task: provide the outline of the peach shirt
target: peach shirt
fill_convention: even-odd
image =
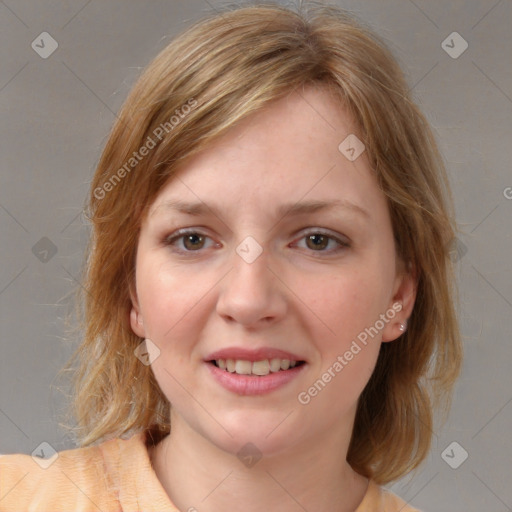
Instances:
[[[30,455],[16,454],[0,456],[0,512],[25,511],[89,511],[112,512],[116,511],[179,512],[170,500],[153,470],[145,443],[146,435],[142,432],[126,440],[118,438],[90,447],[73,449],[59,452],[55,461],[46,469],[42,469]],[[394,494],[370,481],[366,495],[355,512],[419,512]],[[195,511],[191,503],[190,511]]]

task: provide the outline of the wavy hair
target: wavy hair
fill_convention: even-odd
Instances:
[[[148,430],[156,443],[170,431],[170,404],[158,386],[151,369],[133,355],[142,340],[130,329],[130,291],[134,289],[135,257],[141,223],[158,192],[189,159],[243,119],[294,90],[310,84],[325,87],[351,112],[361,132],[371,166],[388,201],[398,257],[414,267],[417,278],[417,297],[406,332],[395,342],[382,344],[374,371],[359,400],[347,461],[359,473],[383,484],[396,480],[418,466],[430,451],[435,410],[449,411],[452,389],[461,368],[462,349],[454,302],[456,292],[450,251],[455,229],[452,200],[444,165],[428,122],[413,101],[401,69],[387,47],[373,32],[340,8],[310,3],[295,10],[272,4],[238,6],[207,16],[177,36],[147,67],[128,96],[113,127],[92,180],[86,213],[93,227],[83,271],[83,289],[79,306],[83,339],[66,367],[73,372],[73,431],[81,447],[114,437],[124,437]]]

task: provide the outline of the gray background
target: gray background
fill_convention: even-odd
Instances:
[[[73,445],[58,424],[64,403],[63,394],[56,389],[56,374],[69,357],[77,341],[66,335],[65,317],[70,313],[88,230],[81,213],[88,186],[115,115],[143,66],[178,32],[222,3],[211,1],[119,1],[79,0],[42,2],[6,0],[0,3],[0,96],[1,122],[0,257],[0,452],[31,452],[44,440],[60,451]],[[512,196],[511,149],[512,77],[510,73],[512,5],[511,0],[434,0],[340,0],[336,3],[356,13],[386,39],[405,69],[416,99],[434,126],[451,176],[461,234],[456,256],[460,288],[460,315],[466,352],[463,375],[457,386],[449,422],[434,432],[431,455],[421,469],[390,487],[423,511],[512,511],[511,461],[512,386],[510,329],[512,312],[511,231]],[[41,58],[30,45],[45,30],[58,42],[58,49],[46,59]],[[442,42],[455,30],[468,42],[468,49],[455,60],[443,49]],[[452,465],[461,461],[463,447],[469,454],[467,461],[453,470],[440,455],[453,440],[461,445],[447,451]],[[457,51],[460,42],[447,40]]]

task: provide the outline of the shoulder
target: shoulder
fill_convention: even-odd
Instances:
[[[369,483],[367,492],[363,500],[355,512],[420,512],[419,510],[413,507],[391,491],[377,484],[372,479]]]
[[[120,453],[125,449],[131,451],[144,448],[140,433],[129,440],[114,439],[95,446],[80,448],[59,452],[49,459],[22,454],[0,455],[0,511],[15,510],[92,510],[97,508],[111,511],[120,510],[118,498],[119,488],[118,474]]]

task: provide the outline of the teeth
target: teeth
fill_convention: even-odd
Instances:
[[[251,373],[262,376],[268,375],[270,372],[270,368],[269,361],[267,360],[262,360],[264,361],[259,361],[252,363],[252,371]]]
[[[236,373],[242,375],[252,375],[265,376],[272,372],[273,373],[295,367],[298,361],[292,361],[285,359],[274,358],[269,360],[268,359],[252,362],[245,360],[223,359],[219,359],[215,361],[218,367],[232,373]]]
[[[277,358],[275,358],[270,360],[270,371],[272,372],[276,372],[280,371],[281,367],[281,360]]]
[[[250,375],[251,373],[252,366],[251,362],[243,360],[237,360],[235,364],[235,373],[245,375]]]

